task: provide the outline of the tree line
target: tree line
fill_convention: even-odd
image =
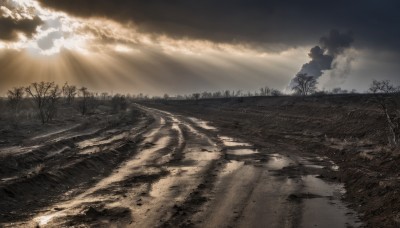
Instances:
[[[178,95],[171,98],[167,93],[162,97],[155,96],[150,97],[141,93],[137,95],[125,95],[117,94],[112,96],[105,92],[101,93],[91,92],[87,87],[79,87],[65,83],[62,87],[52,82],[35,82],[26,87],[15,87],[7,91],[7,105],[15,117],[19,112],[22,101],[26,98],[30,100],[37,113],[38,118],[43,124],[53,120],[56,116],[59,109],[60,105],[70,106],[76,108],[82,116],[88,115],[100,105],[107,103],[111,108],[114,113],[127,109],[129,102],[135,101],[152,100],[196,100],[203,99],[224,98],[262,96],[281,96],[283,92],[265,86],[254,92],[243,92],[240,90],[228,90],[213,92],[194,93],[187,95]],[[388,80],[373,80],[367,92],[373,95],[373,101],[377,104],[386,120],[389,144],[396,147],[400,147],[400,86],[396,86]],[[311,76],[304,74],[299,74],[294,79],[295,85],[292,89],[294,95],[306,96],[320,94],[340,94],[349,93],[349,91],[336,88],[329,92],[316,90],[317,81]]]
[[[113,96],[108,95],[108,93],[102,93],[100,94],[89,91],[87,87],[79,87],[66,83],[61,87],[53,82],[35,82],[26,87],[15,87],[7,91],[7,104],[16,117],[18,113],[19,113],[23,99],[28,97],[32,101],[33,105],[37,112],[39,120],[44,124],[54,119],[57,114],[59,108],[62,104],[75,107],[79,112],[83,116],[88,114],[98,106],[101,102],[110,101],[113,111],[116,112],[127,109],[128,101],[125,95],[117,94]]]

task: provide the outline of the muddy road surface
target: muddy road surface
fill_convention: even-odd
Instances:
[[[343,203],[342,198],[345,191],[342,184],[319,179],[322,170],[334,171],[339,168],[326,157],[296,155],[284,151],[277,153],[261,147],[256,148],[244,140],[227,137],[210,123],[202,120],[138,105],[136,106],[144,115],[134,123],[109,128],[77,129],[73,127],[36,137],[25,145],[13,148],[1,148],[1,163],[24,163],[32,165],[3,168],[0,186],[0,224],[5,227],[199,227],[359,227],[358,215]]]

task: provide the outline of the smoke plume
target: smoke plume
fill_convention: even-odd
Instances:
[[[311,59],[311,61],[303,65],[301,69],[298,73],[305,74],[312,76],[316,79],[320,78],[325,71],[334,69],[338,68],[335,59],[346,51],[350,47],[354,40],[350,32],[345,33],[341,33],[337,30],[331,30],[328,36],[321,37],[319,43],[321,44],[310,49],[310,53],[308,54]],[[290,85],[293,89],[293,80]]]

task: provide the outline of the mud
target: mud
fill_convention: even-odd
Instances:
[[[30,145],[21,145],[20,152],[6,153],[2,158],[2,164],[13,164],[3,167],[0,198],[1,213],[0,224],[5,227],[197,227],[358,227],[365,225],[358,213],[349,206],[348,201],[343,200],[347,193],[343,184],[338,181],[337,175],[344,168],[326,156],[308,152],[278,139],[263,138],[264,143],[244,137],[240,131],[227,130],[220,122],[208,119],[169,107],[151,104],[138,104],[132,107],[138,116],[125,118],[120,124],[103,125],[99,128],[85,129],[85,133],[77,126],[57,130],[26,140]]]
[[[218,129],[218,134],[226,149],[244,148],[257,150],[258,153],[247,155],[234,155],[225,153],[223,157],[229,161],[227,171],[221,171],[227,175],[250,165],[257,168],[266,169],[273,178],[282,178],[291,184],[306,181],[305,177],[312,177],[325,182],[333,188],[331,184],[342,186],[347,191],[342,191],[340,196],[324,195],[320,193],[304,193],[298,188],[295,193],[288,191],[285,200],[299,203],[299,208],[291,207],[280,222],[271,222],[271,227],[289,226],[292,221],[303,226],[328,226],[328,223],[335,226],[389,227],[400,227],[400,199],[397,195],[397,190],[400,186],[398,180],[399,172],[396,168],[400,158],[398,150],[394,150],[387,146],[385,118],[368,95],[355,95],[347,95],[312,97],[261,97],[217,99],[190,101],[147,102],[147,105],[174,112],[182,116],[192,116],[207,122]],[[329,217],[341,222],[336,223],[321,213],[322,222],[311,211],[317,208],[322,211],[330,211],[337,215]],[[247,215],[254,217],[256,213]],[[240,226],[235,222],[232,226]],[[323,205],[329,205],[329,210]],[[240,221],[244,219],[236,216]],[[270,163],[270,168],[265,166]],[[280,186],[287,182],[281,182]]]

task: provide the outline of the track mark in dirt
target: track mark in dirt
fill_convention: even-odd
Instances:
[[[37,225],[42,227],[77,226],[161,227],[292,227],[297,226],[304,227],[317,226],[328,227],[332,223],[335,227],[358,226],[356,215],[340,201],[344,190],[340,184],[327,182],[316,177],[312,172],[326,167],[320,162],[314,162],[314,157],[307,158],[278,153],[270,153],[266,148],[258,147],[237,139],[219,135],[218,129],[207,122],[199,119],[181,116],[168,112],[137,105],[155,121],[138,135],[141,139],[126,160],[113,169],[107,176],[102,177],[82,192],[65,200],[56,201],[32,219],[22,223],[18,226]],[[110,151],[116,145],[124,145],[125,140],[132,132],[113,131],[106,135],[99,135],[74,144],[80,153],[89,157],[96,156],[97,152],[89,149],[99,147]],[[335,165],[325,161],[330,167]]]

